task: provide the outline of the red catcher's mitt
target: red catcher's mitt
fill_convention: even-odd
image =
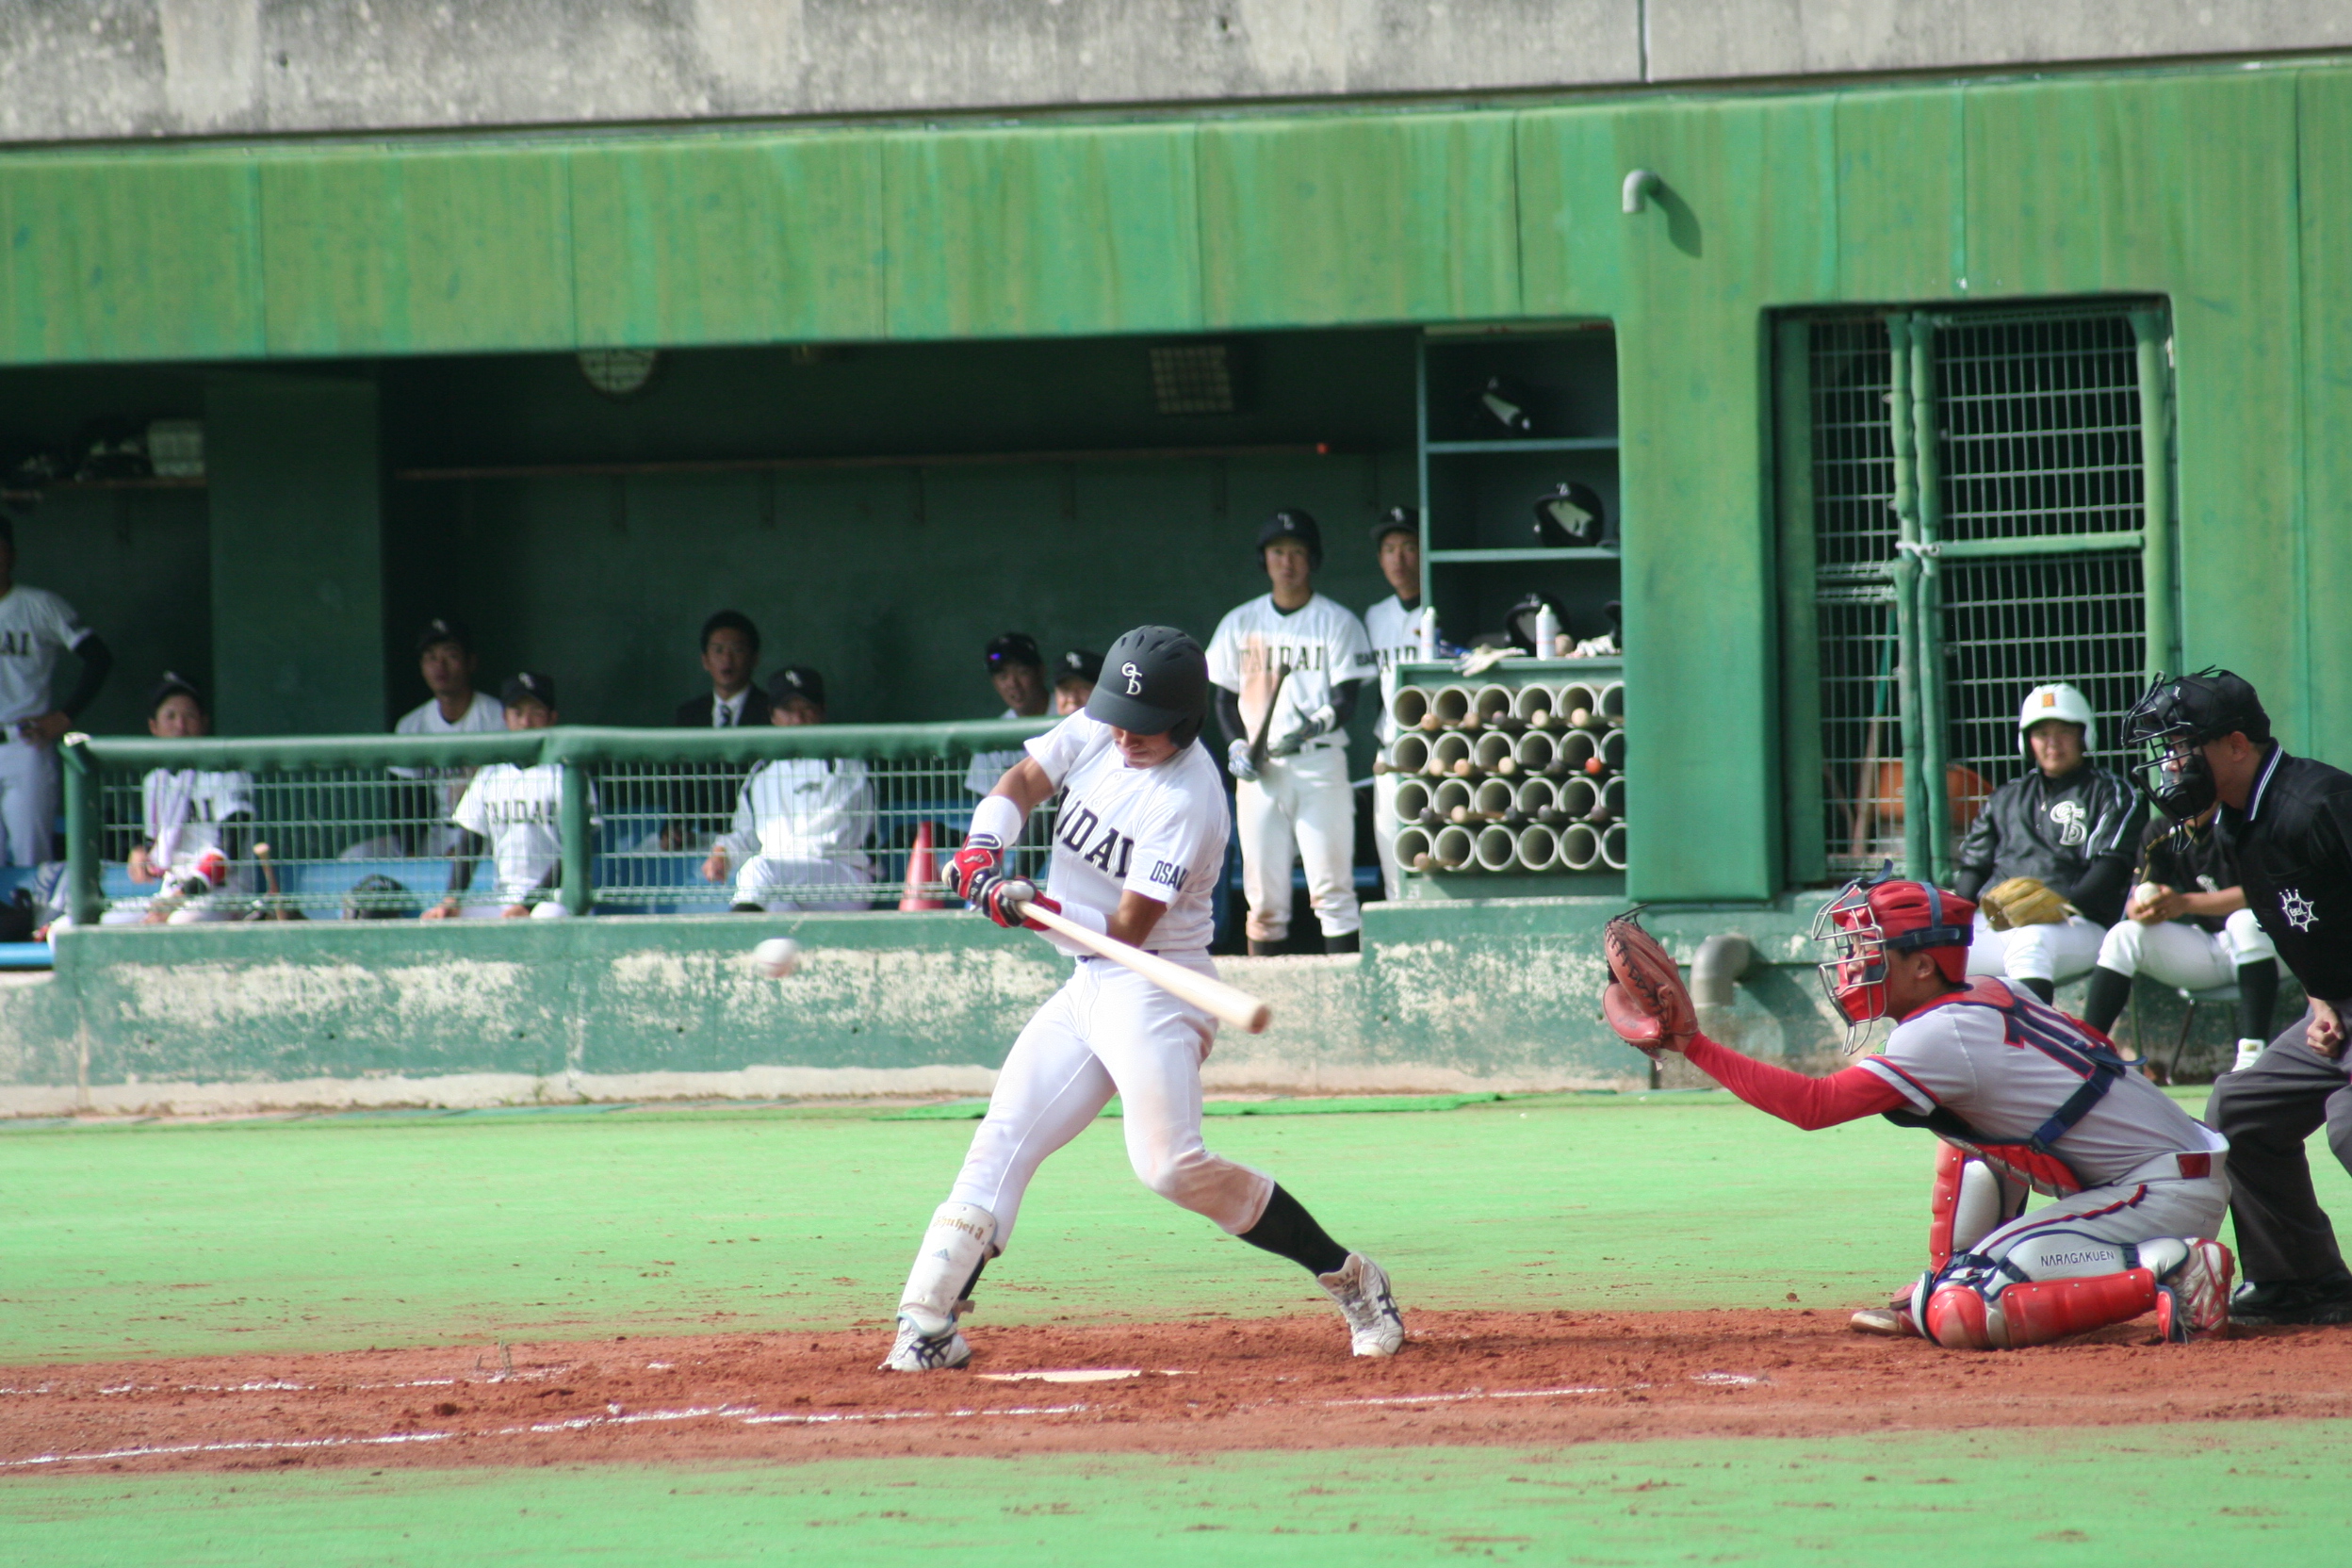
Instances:
[[[1613,979],[1603,998],[1608,1022],[1626,1042],[1654,1056],[1660,1047],[1678,1051],[1698,1032],[1694,1004],[1669,952],[1638,923],[1637,911],[1610,920],[1604,931],[1604,952]]]

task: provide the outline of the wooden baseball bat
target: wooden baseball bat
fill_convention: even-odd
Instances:
[[[1016,903],[1016,907],[1026,918],[1148,979],[1174,996],[1251,1034],[1263,1033],[1270,1021],[1271,1010],[1266,1003],[1230,984],[1198,972],[1077,923],[1057,913],[1032,903]]]

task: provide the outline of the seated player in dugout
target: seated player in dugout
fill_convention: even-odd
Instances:
[[[2231,1208],[2246,1282],[2231,1303],[2234,1320],[2261,1324],[2352,1323],[2352,1282],[2328,1217],[2316,1199],[2305,1143],[2323,1125],[2335,1158],[2352,1171],[2352,1082],[2347,1082],[2345,1018],[2352,1005],[2352,774],[2283,751],[2255,689],[2230,671],[2212,670],[2155,682],[2126,720],[2126,740],[2139,750],[2138,782],[2169,818],[2189,822],[2214,808],[2214,830],[2233,857],[2246,903],[2309,998],[2308,1009],[2246,1065],[2215,1081],[2205,1117],[2230,1143]]]
[[[2053,999],[2056,984],[2078,977],[2093,968],[2107,930],[2121,918],[2146,805],[2123,777],[2087,760],[2096,743],[2095,715],[2081,691],[2064,682],[2038,686],[2028,694],[2018,714],[2019,750],[2032,765],[2024,775],[1996,789],[1954,852],[1953,891],[1979,904],[1967,964],[1969,974],[2000,975],[2017,981],[2046,1003]]]
[[[255,891],[252,860],[253,780],[243,771],[155,768],[147,774],[141,784],[142,840],[129,851],[127,872],[133,884],[158,888],[145,904],[101,917],[106,923],[192,923],[238,920]],[[203,739],[210,734],[210,714],[193,682],[168,670],[147,694],[149,734],[162,740]]]
[[[478,858],[487,849],[494,865],[496,910],[505,918],[560,918],[567,912],[557,895],[561,866],[561,823],[564,768],[561,763],[516,764],[496,763],[476,770],[449,817],[460,838],[443,901],[423,912],[425,920],[455,919],[466,913],[462,895],[470,888]],[[518,733],[552,727],[559,720],[555,684],[548,675],[523,671],[502,683],[500,697],[505,729]]]
[[[1366,683],[1377,679],[1378,669],[1364,624],[1351,612],[1314,591],[1313,575],[1324,560],[1319,527],[1309,514],[1295,508],[1276,513],[1257,531],[1255,548],[1272,591],[1228,612],[1212,639],[1207,654],[1229,770],[1235,781],[1235,814],[1248,906],[1247,936],[1250,955],[1276,954],[1289,936],[1293,905],[1291,865],[1301,860],[1326,953],[1354,953],[1360,947],[1361,913],[1354,889],[1355,796],[1348,773],[1345,727]]]
[[[882,1369],[921,1373],[964,1366],[972,1353],[958,1327],[984,1266],[1009,1245],[1025,1191],[1042,1161],[1091,1126],[1115,1092],[1122,1098],[1121,1134],[1135,1175],[1154,1191],[1247,1242],[1307,1267],[1341,1310],[1355,1356],[1387,1357],[1401,1348],[1405,1334],[1384,1271],[1374,1262],[1333,1242],[1297,1199],[1266,1174],[1207,1152],[1202,1136],[1200,1069],[1214,1043],[1217,1019],[1127,969],[1050,931],[1047,939],[1075,962],[1070,979],[1032,1018],[1011,1047],[956,1181],[924,1233],[898,1307],[897,1336]],[[1213,978],[1213,901],[1222,871],[1230,820],[1215,760],[1198,742],[1211,692],[1205,657],[1194,639],[1172,627],[1139,627],[1114,643],[1087,708],[1034,740],[978,807],[946,876],[950,890],[1004,928],[1045,929],[1026,916],[1030,905]],[[1009,872],[1007,853],[1035,809],[1058,792],[1066,795],[1045,891]]]
[[[2155,812],[2142,835],[2140,859],[2123,920],[2111,926],[2101,943],[2082,1016],[2093,1028],[2109,1035],[2130,1001],[2136,977],[2145,974],[2160,983],[2196,993],[2235,984],[2238,1034],[2234,1069],[2248,1066],[2268,1041],[2280,984],[2276,949],[2246,903],[2233,854],[2213,822],[2214,806],[2183,823]]]
[[[734,865],[733,911],[858,910],[870,907],[871,896],[826,897],[810,890],[827,888],[862,889],[874,882],[874,866],[864,850],[877,824],[874,794],[866,762],[856,759],[786,758],[761,762],[743,779],[729,831],[716,841],[702,870],[706,881],[726,882]],[[769,691],[771,726],[792,727],[823,724],[826,716],[822,675],[806,666],[790,666],[772,677]]]
[[[473,688],[478,664],[468,628],[455,617],[439,616],[426,622],[415,640],[419,671],[431,696],[395,722],[394,732],[406,737],[501,732],[508,727],[501,702]],[[424,820],[431,825],[405,839],[389,834],[354,844],[342,851],[345,859],[409,855],[446,856],[456,852],[460,842],[447,820],[462,796],[472,771],[462,767],[433,768],[397,766],[389,770],[397,777],[419,782],[415,792],[425,798],[400,810],[403,821]]]
[[[1822,1079],[1749,1058],[1698,1033],[1694,1007],[1667,952],[1627,917],[1612,923],[1605,937],[1612,979],[1603,1000],[1611,1027],[1642,1051],[1674,1050],[1744,1102],[1808,1131],[1876,1115],[1941,1138],[1927,1268],[1886,1313],[1856,1315],[1855,1329],[1917,1334],[1946,1348],[2017,1349],[2155,1314],[2162,1338],[2182,1343],[2227,1327],[2232,1258],[2216,1237],[2230,1198],[2224,1164],[2230,1145],[2122,1061],[2103,1038],[2047,1004],[2017,980],[1965,974],[1975,910],[1969,902],[1927,884],[1881,875],[1852,882],[1821,909],[1812,933],[1832,954],[1819,970],[1853,1044],[1878,1019],[1894,1021],[1882,1051]],[[2022,1211],[2029,1190],[2053,1200],[2029,1216]]]
[[[1066,717],[1084,710],[1100,676],[1102,660],[1100,654],[1085,649],[1070,649],[1060,656],[1054,667],[1054,713],[1058,717]]]

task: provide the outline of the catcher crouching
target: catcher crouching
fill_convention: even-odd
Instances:
[[[1852,1040],[1875,1019],[1897,1021],[1882,1052],[1821,1079],[1748,1058],[1697,1032],[1695,1010],[1670,955],[1628,915],[1611,922],[1603,938],[1612,978],[1604,1004],[1612,1029],[1646,1054],[1674,1049],[1744,1102],[1809,1131],[1875,1115],[1932,1131],[1943,1141],[1931,1229],[1931,1266],[1897,1303],[1892,1325],[1948,1348],[2017,1349],[2155,1314],[2162,1337],[2179,1343],[2226,1331],[2233,1258],[2216,1236],[2228,1205],[2227,1142],[2132,1070],[2106,1038],[2001,977],[1965,977],[1974,908],[1969,900],[1886,874],[1851,883],[1821,911],[1812,935],[1835,955],[1819,968]],[[2030,1190],[2054,1200],[2027,1217],[2022,1211]]]

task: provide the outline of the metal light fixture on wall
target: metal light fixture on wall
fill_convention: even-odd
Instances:
[[[658,362],[658,351],[647,349],[614,348],[580,351],[577,357],[583,376],[596,391],[615,399],[629,396],[641,390],[652,377]]]

